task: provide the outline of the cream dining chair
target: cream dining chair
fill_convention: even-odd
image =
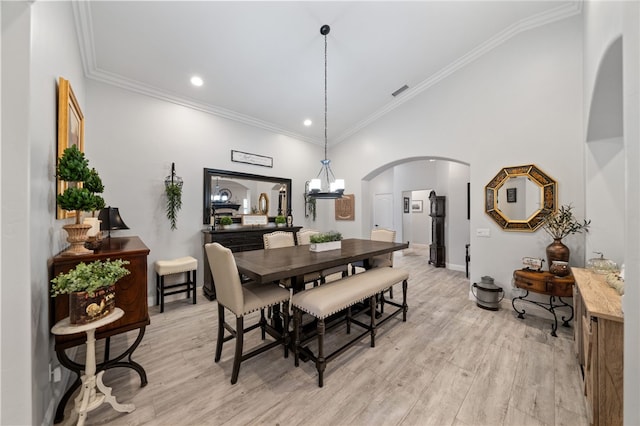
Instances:
[[[289,291],[275,284],[241,283],[234,257],[230,249],[224,247],[217,242],[204,245],[214,282],[218,307],[218,333],[216,345],[215,362],[219,362],[221,356],[223,343],[234,338],[236,342],[231,381],[231,385],[237,382],[241,362],[246,360],[276,346],[283,345],[284,349],[284,358],[288,357],[288,343],[289,305],[290,295]],[[268,334],[277,340],[258,346],[247,353],[243,353],[244,333],[260,327],[263,341]],[[284,322],[284,327],[282,332],[277,331],[266,322],[265,309],[281,304],[283,305],[281,310]],[[248,314],[260,310],[260,321],[248,327],[244,328],[244,317]],[[225,308],[230,311],[236,316],[236,326],[235,330],[225,320]],[[231,334],[225,337],[225,329]]]
[[[376,241],[391,242],[395,242],[396,231],[383,228],[375,228],[371,230],[370,236],[370,240]],[[379,267],[393,267],[393,251],[387,254],[375,256],[370,260],[370,267],[374,268]],[[364,262],[357,262],[352,264],[352,274],[356,274],[356,267],[364,268]],[[392,286],[389,290],[389,295],[392,300],[393,298],[393,290]]]
[[[281,231],[275,231],[273,232],[264,234],[263,237],[264,249],[273,249],[296,246],[293,232]],[[305,274],[304,279],[304,284],[311,283],[315,286],[321,278],[321,274],[318,271],[317,273]],[[287,288],[291,287],[291,279],[285,279],[280,282],[280,284]]]

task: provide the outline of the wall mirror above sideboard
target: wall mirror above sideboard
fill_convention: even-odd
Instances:
[[[278,215],[288,215],[291,211],[291,179],[267,176],[216,169],[204,168],[203,177],[203,224],[211,224],[212,215],[229,215],[238,218],[246,214],[265,214],[271,219]]]
[[[534,164],[502,168],[498,173],[485,187],[485,211],[503,230],[530,232],[534,231],[541,226],[545,216],[557,210],[557,182]]]

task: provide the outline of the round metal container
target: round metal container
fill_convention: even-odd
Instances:
[[[496,311],[499,309],[499,303],[504,297],[504,292],[502,288],[494,284],[494,278],[487,276],[483,276],[480,283],[474,283],[472,287],[472,292],[476,299],[479,308]]]

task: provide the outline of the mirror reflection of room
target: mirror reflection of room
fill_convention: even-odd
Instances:
[[[535,183],[525,176],[515,176],[510,178],[498,189],[497,202],[498,207],[504,216],[512,220],[526,220],[541,209],[541,188]]]
[[[286,186],[281,184],[272,182],[211,176],[211,197],[212,213],[218,216],[222,215],[235,216],[250,214],[264,214],[268,216],[275,216],[286,210]]]

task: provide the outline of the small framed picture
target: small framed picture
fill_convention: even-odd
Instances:
[[[410,200],[408,197],[404,197],[404,213],[410,213]]]
[[[509,203],[513,203],[517,202],[517,188],[507,188],[506,190],[507,198],[507,202]]]
[[[411,203],[411,212],[415,213],[419,213],[423,212],[423,200],[412,200]]]

